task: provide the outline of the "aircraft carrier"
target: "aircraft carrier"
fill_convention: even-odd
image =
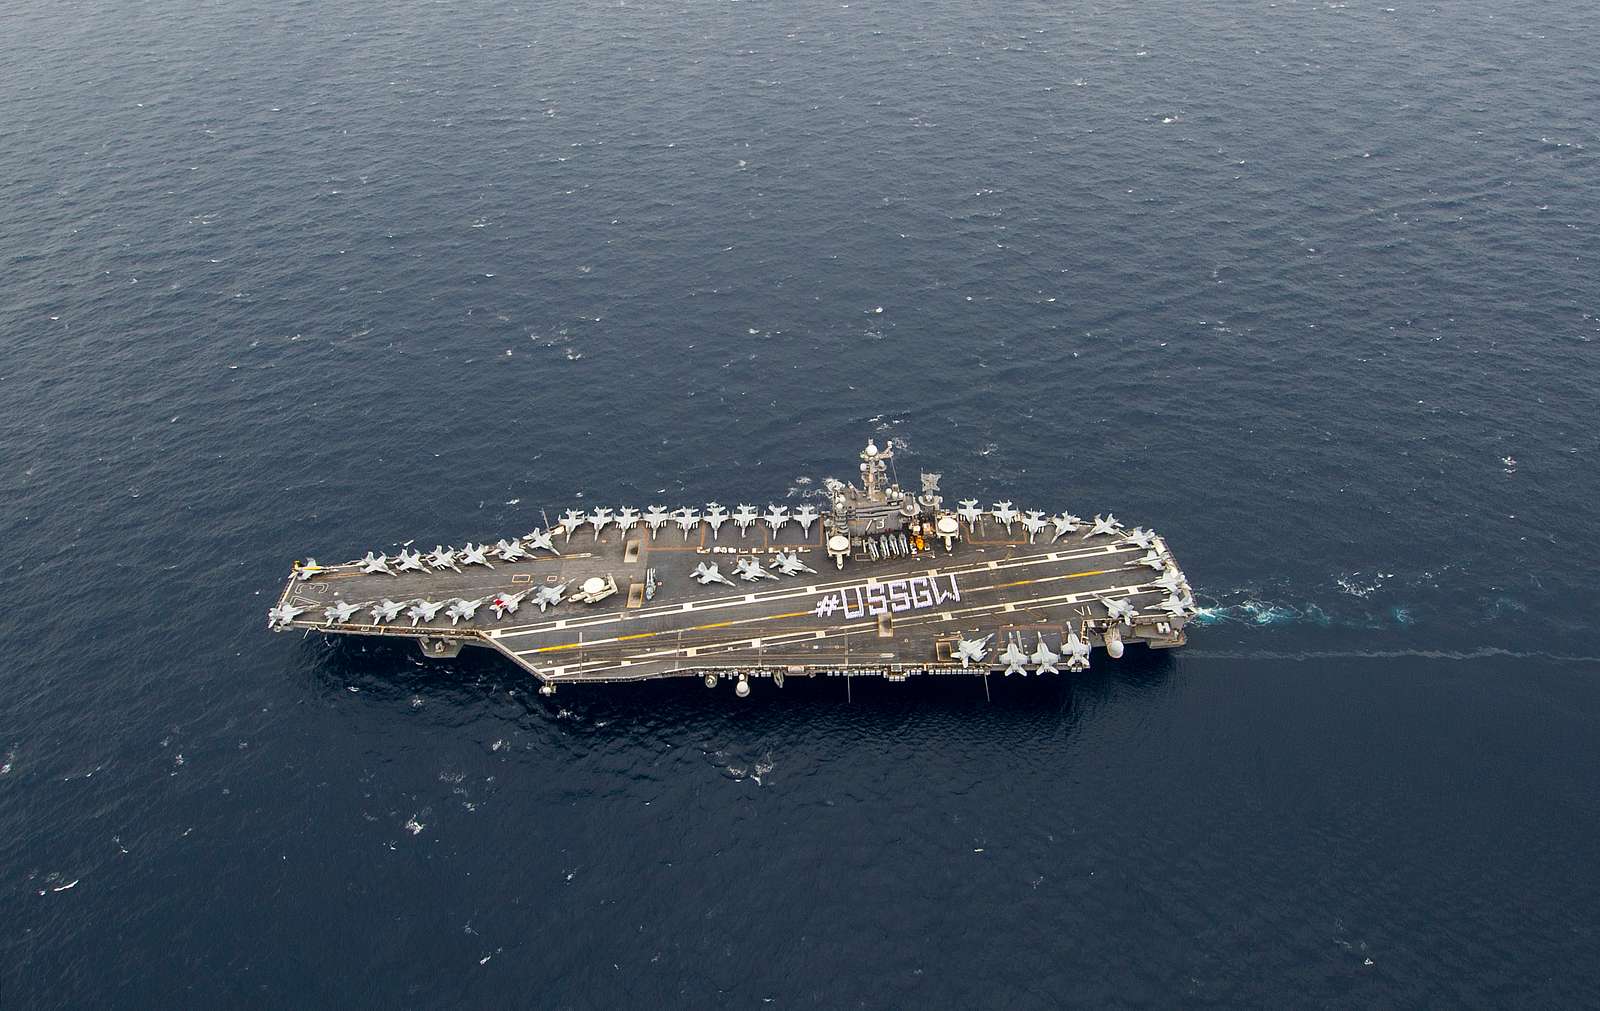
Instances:
[[[949,509],[939,492],[940,474],[922,473],[919,492],[904,490],[892,476],[893,450],[869,442],[860,456],[859,484],[828,480],[826,509],[719,505],[575,510],[525,535],[463,546],[375,553],[338,565],[299,561],[267,619],[272,630],[412,638],[428,657],[449,658],[468,645],[494,649],[538,679],[547,695],[562,685],[694,676],[747,697],[758,680],[782,686],[786,677],[874,675],[897,681],[924,674],[1051,676],[1087,668],[1094,648],[1118,659],[1130,643],[1165,649],[1182,645],[1195,605],[1188,583],[1163,537],[1105,514],[1089,519],[967,499]]]

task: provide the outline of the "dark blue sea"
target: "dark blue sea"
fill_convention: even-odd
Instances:
[[[640,2],[599,3],[17,2],[0,11],[0,1008],[540,1008],[1593,1007],[1600,1003],[1600,358],[1600,13],[1553,0],[1147,3]],[[516,534],[566,506],[801,500],[852,469],[867,437],[895,442],[899,471],[942,470],[947,495],[1120,516],[1166,535],[1204,607],[1183,651],[1129,655],[1059,679],[947,679],[762,684],[748,701],[687,681],[537,694],[526,676],[486,651],[433,663],[407,647],[267,633],[264,617],[293,560]]]

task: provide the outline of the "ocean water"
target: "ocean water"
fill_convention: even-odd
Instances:
[[[0,19],[0,1006],[1049,1007],[1071,1005],[1593,1006],[1600,1001],[1600,652],[1595,645],[1600,432],[1600,85],[1592,7],[1549,2],[906,5],[851,2],[196,4],[12,4]],[[901,471],[941,470],[948,494],[1120,515],[1165,533],[1206,607],[1182,652],[1130,655],[1054,681],[965,680],[763,686],[745,702],[690,682],[537,694],[514,668],[484,653],[433,663],[401,647],[267,634],[263,615],[293,559],[516,533],[566,505],[799,499],[850,470],[865,437],[896,441]]]

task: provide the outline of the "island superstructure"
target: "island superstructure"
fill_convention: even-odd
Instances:
[[[1195,603],[1187,581],[1163,537],[1105,514],[1092,519],[964,499],[949,509],[939,492],[940,474],[923,473],[916,493],[890,479],[893,449],[869,442],[860,455],[859,484],[828,480],[826,508],[753,505],[569,509],[547,528],[490,542],[376,553],[337,566],[298,561],[269,616],[269,628],[414,639],[430,658],[452,658],[467,644],[496,650],[538,679],[545,694],[561,685],[693,676],[748,696],[752,680],[821,675],[879,675],[894,681],[918,674],[1052,675],[1086,669],[1095,647],[1118,659],[1130,643],[1161,649],[1182,646]]]

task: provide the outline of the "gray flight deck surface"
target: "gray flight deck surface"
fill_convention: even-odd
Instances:
[[[415,638],[428,656],[449,657],[468,644],[497,649],[547,686],[688,676],[733,680],[740,696],[749,693],[748,678],[842,673],[900,678],[913,673],[1052,673],[1086,667],[1091,645],[1120,657],[1124,643],[1179,647],[1195,605],[1186,581],[1161,537],[1106,521],[1015,513],[1006,502],[982,512],[966,500],[962,510],[947,510],[937,493],[938,475],[925,475],[921,496],[887,483],[882,463],[893,455],[870,444],[862,456],[863,487],[829,482],[832,504],[804,529],[794,517],[710,524],[698,510],[680,510],[653,530],[643,517],[624,530],[609,516],[600,523],[572,514],[548,535],[556,553],[538,546],[543,531],[488,547],[481,564],[461,564],[461,552],[433,567],[428,551],[401,572],[399,556],[332,566],[298,565],[268,619],[272,628]],[[561,600],[540,611],[538,590],[565,587]],[[390,621],[373,612],[384,602],[404,605]],[[575,598],[586,588],[604,598],[591,603]],[[517,607],[496,616],[508,596]]]

